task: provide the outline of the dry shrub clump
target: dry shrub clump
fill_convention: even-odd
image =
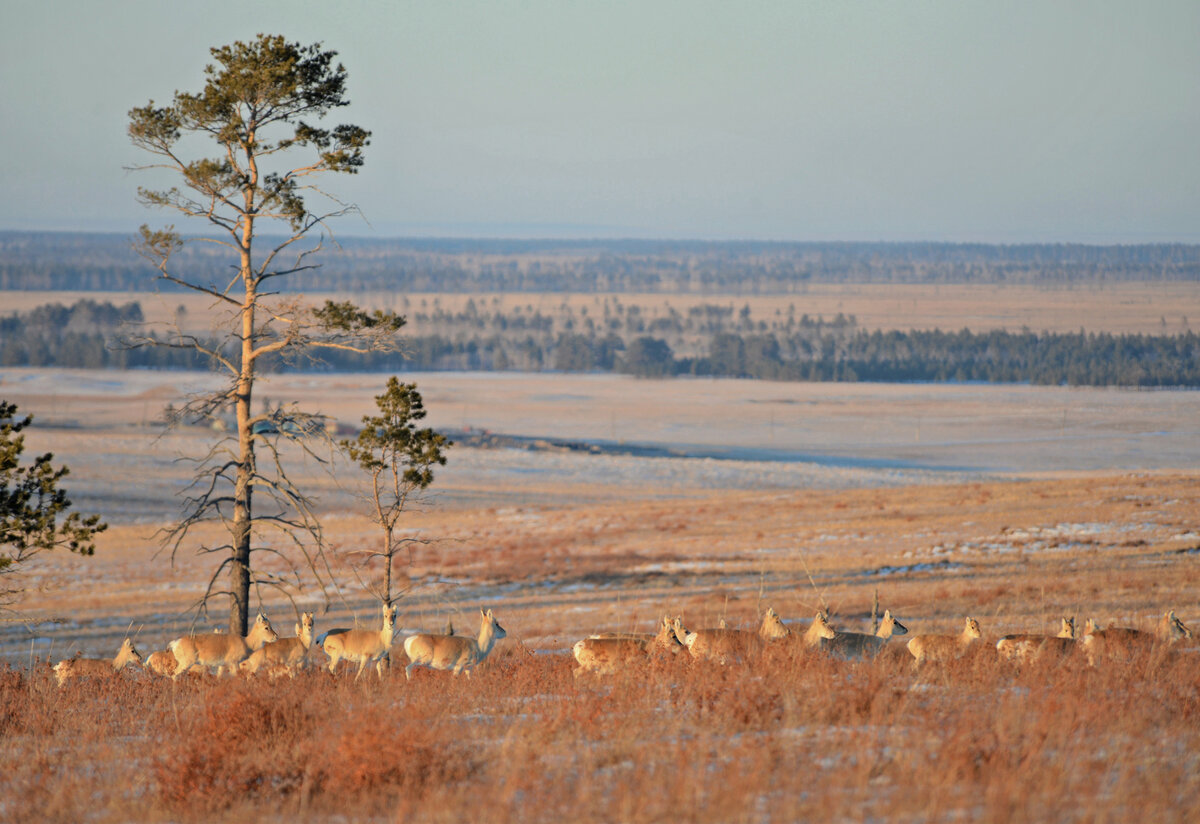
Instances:
[[[308,745],[320,720],[319,706],[298,689],[264,689],[262,684],[231,679],[190,691],[181,689],[174,731],[168,731],[168,743],[154,765],[160,798],[169,806],[208,811],[225,809],[239,804],[248,796],[284,798],[298,791],[306,778],[307,764],[313,754]]]
[[[460,780],[470,773],[469,761],[452,757],[457,748],[441,724],[406,715],[389,694],[393,683],[353,692],[322,673],[309,673],[298,679],[269,684],[253,680],[219,682],[189,697],[194,708],[154,765],[159,796],[168,809],[183,812],[225,812],[277,805],[293,799],[299,809],[318,811],[350,806],[369,810],[392,803],[401,796],[420,800],[427,786]]]

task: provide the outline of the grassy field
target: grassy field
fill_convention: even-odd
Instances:
[[[1063,615],[1148,629],[1169,608],[1200,629],[1200,498],[1194,394],[998,387],[785,386],[744,381],[635,381],[612,376],[419,376],[438,421],[527,435],[735,447],[742,459],[645,458],[538,451],[455,449],[437,484],[440,496],[402,521],[408,534],[422,539],[401,567],[400,635],[444,628],[473,635],[481,606],[492,608],[509,634],[470,679],[419,669],[412,680],[325,672],[322,652],[296,680],[190,677],[174,682],[142,673],[56,686],[47,666],[75,652],[112,656],[128,631],[146,654],[190,629],[224,624],[222,613],[192,622],[212,561],[185,549],[172,563],[158,552],[154,531],[170,519],[182,472],[174,460],[211,436],[194,429],[155,443],[151,422],[164,403],[205,376],[4,370],[0,391],[37,417],[28,444],[71,465],[72,498],[112,520],[93,559],[54,554],[28,573],[18,621],[0,626],[0,819],[7,821],[403,820],[408,821],[787,821],[821,819],[909,821],[1191,821],[1200,816],[1200,651],[1186,642],[1092,669],[1080,655],[1023,666],[997,660],[993,643],[1006,632],[1055,632]],[[771,606],[798,632],[823,607],[837,628],[867,632],[876,598],[914,633],[957,632],[967,614],[980,620],[985,637],[961,660],[914,669],[900,637],[874,662],[835,661],[785,642],[738,666],[720,666],[677,656],[604,677],[573,676],[572,644],[597,630],[650,631],[665,613],[691,626],[753,627]],[[316,610],[316,631],[378,620],[363,586],[380,573],[355,553],[377,537],[354,503],[350,477],[314,474],[331,543],[323,589],[308,580],[292,601],[263,590],[261,604],[286,636],[299,608]],[[265,391],[277,400],[315,401],[340,421],[367,413],[379,376],[290,377]],[[744,460],[761,448],[817,453],[821,460],[796,465]]]
[[[588,294],[395,294],[309,295],[314,300],[349,297],[361,305],[395,310],[415,320],[417,313],[459,312],[470,299],[480,309],[510,315],[515,309],[555,317],[569,308],[576,318],[586,311],[593,318],[603,317],[605,304],[637,307],[647,321],[704,304],[751,310],[752,320],[770,323],[793,308],[796,314],[832,320],[838,313],[855,317],[860,328],[885,330],[936,329],[981,332],[997,329],[1019,332],[1024,326],[1036,332],[1103,332],[1137,334],[1175,334],[1190,330],[1200,319],[1200,283],[1166,282],[1043,287],[1024,285],[811,284],[803,294],[789,296]],[[24,312],[46,303],[70,304],[84,298],[115,303],[140,302],[148,321],[172,320],[180,306],[185,307],[192,331],[203,332],[211,301],[201,296],[182,294],[51,292],[7,292],[5,296],[5,312]],[[425,335],[429,330],[414,321],[407,331]]]

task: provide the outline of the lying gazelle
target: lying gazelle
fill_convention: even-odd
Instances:
[[[686,647],[693,659],[713,660],[723,664],[743,660],[762,651],[765,643],[789,636],[791,631],[781,620],[773,608],[768,608],[757,633],[741,630],[735,630],[722,627],[689,631],[683,627],[681,618],[674,619],[672,626],[678,642]]]
[[[63,686],[68,679],[81,677],[112,676],[124,669],[129,664],[143,665],[142,658],[130,639],[126,638],[115,657],[111,659],[98,659],[75,657],[59,661],[53,668],[59,687]]]
[[[1012,634],[1003,636],[995,645],[1000,658],[1022,662],[1040,659],[1047,655],[1067,655],[1076,648],[1074,617],[1062,617],[1058,634],[1054,636],[1035,634]]]
[[[574,673],[577,677],[583,673],[609,674],[626,665],[646,661],[651,656],[657,653],[671,654],[680,649],[681,645],[675,635],[672,621],[669,616],[663,616],[657,635],[631,633],[622,635],[593,635],[576,643],[573,647],[573,654],[578,664]]]
[[[313,640],[314,614],[309,612],[302,613],[300,622],[294,625],[295,636],[282,638],[266,644],[251,654],[240,666],[241,671],[252,674],[262,671],[272,678],[284,675],[295,676],[297,671],[307,666],[308,656]]]
[[[1082,643],[1090,666],[1096,666],[1096,662],[1104,658],[1128,658],[1137,651],[1150,649],[1156,642],[1169,645],[1183,639],[1192,637],[1191,631],[1178,619],[1173,610],[1164,614],[1157,624],[1153,632],[1146,632],[1136,629],[1120,627],[1110,627],[1101,630],[1093,619],[1088,619],[1085,628],[1085,633]]]
[[[917,635],[910,639],[906,646],[915,659],[914,666],[918,666],[926,661],[945,661],[960,657],[966,652],[975,641],[983,636],[977,619],[966,617],[963,632],[958,635],[947,635],[927,634]]]
[[[368,663],[375,662],[378,677],[382,678],[386,658],[390,652],[394,637],[396,609],[392,604],[384,603],[382,607],[382,626],[380,630],[351,629],[340,631],[332,631],[323,637],[323,648],[330,660],[328,666],[331,673],[336,672],[338,661],[345,660],[359,664],[355,679],[360,678]]]
[[[496,641],[506,637],[506,632],[494,617],[492,610],[485,611],[480,608],[481,628],[477,639],[453,636],[422,634],[409,636],[404,642],[404,650],[410,661],[406,668],[406,678],[410,679],[414,667],[423,666],[438,670],[452,670],[455,675],[464,672],[469,676],[472,670],[488,656]]]
[[[889,639],[895,635],[904,635],[909,632],[904,625],[895,619],[890,610],[886,610],[878,629],[874,635],[862,633],[837,631],[833,638],[820,638],[820,648],[829,654],[848,659],[853,658],[873,658],[881,651]]]
[[[211,669],[216,668],[217,676],[226,673],[233,674],[240,663],[265,644],[277,640],[278,636],[263,613],[259,612],[248,636],[217,634],[188,635],[170,642],[169,647],[179,664],[171,677],[176,680],[195,665]]]

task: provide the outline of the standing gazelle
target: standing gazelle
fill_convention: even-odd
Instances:
[[[455,676],[464,671],[469,676],[472,669],[487,657],[496,641],[506,637],[506,632],[494,617],[492,610],[485,611],[480,608],[481,628],[477,639],[453,636],[422,634],[410,636],[404,640],[404,650],[410,661],[406,668],[406,678],[411,679],[412,670],[419,665],[439,670],[452,670]]]
[[[1171,610],[1160,619],[1152,633],[1130,628],[1118,627],[1099,628],[1094,620],[1088,619],[1082,644],[1090,666],[1096,666],[1097,662],[1106,658],[1129,658],[1137,652],[1150,649],[1157,643],[1169,645],[1183,639],[1192,637],[1192,633]]]
[[[983,636],[977,619],[966,617],[963,632],[958,635],[945,635],[927,634],[914,636],[907,644],[907,648],[914,658],[914,666],[918,666],[926,661],[944,661],[960,657],[969,649],[971,644]]]
[[[907,635],[908,630],[903,624],[896,620],[889,610],[885,610],[884,616],[876,633],[872,635],[863,633],[837,631],[833,638],[821,638],[820,645],[822,650],[832,655],[843,658],[874,658],[893,635]]]
[[[59,687],[63,686],[68,679],[81,677],[112,676],[121,671],[127,665],[131,663],[141,666],[143,662],[140,654],[133,645],[130,639],[126,638],[115,657],[111,659],[97,659],[76,657],[59,661],[53,668]]]
[[[653,654],[661,652],[670,654],[680,649],[680,644],[675,635],[672,622],[669,616],[663,616],[657,635],[646,635],[630,633],[623,636],[610,635],[600,636],[594,635],[579,641],[573,646],[573,654],[578,664],[575,673],[576,677],[587,671],[606,675],[624,666],[648,660]]]
[[[765,643],[790,635],[790,629],[784,625],[773,608],[768,608],[757,633],[743,630],[730,629],[723,626],[690,631],[683,627],[681,618],[675,618],[672,624],[677,639],[688,651],[693,659],[712,660],[724,664],[742,661],[761,652]]]
[[[296,671],[307,665],[307,656],[313,641],[314,614],[306,612],[301,614],[301,622],[295,625],[295,636],[282,638],[266,644],[249,656],[240,666],[241,671],[253,674],[264,668],[267,675],[273,677],[284,674],[295,676]]]
[[[1075,649],[1075,617],[1061,617],[1060,632],[1055,636],[1032,634],[1012,634],[1003,636],[995,645],[1001,659],[1014,660],[1021,662],[1040,658],[1047,653],[1067,654]]]
[[[335,672],[340,659],[359,663],[355,681],[361,676],[367,664],[371,662],[375,663],[378,676],[382,679],[385,660],[393,644],[396,613],[396,608],[387,602],[382,605],[382,628],[378,631],[359,629],[332,632],[323,638],[323,648],[330,660],[328,666],[331,673]]]
[[[248,636],[217,634],[188,635],[170,642],[169,647],[178,663],[172,678],[177,679],[194,666],[216,668],[218,675],[226,672],[233,674],[240,663],[265,644],[279,638],[264,613],[259,612]]]

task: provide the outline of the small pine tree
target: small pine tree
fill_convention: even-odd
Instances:
[[[98,515],[85,516],[69,511],[71,503],[59,483],[70,472],[66,466],[55,468],[52,464],[53,456],[50,452],[37,457],[31,465],[21,466],[21,456],[24,451],[24,437],[21,433],[33,420],[32,415],[17,418],[18,406],[0,400],[0,604],[11,602],[22,591],[9,575],[18,571],[21,564],[43,551],[61,547],[84,556],[94,555],[94,536],[108,528]]]
[[[446,464],[445,451],[454,443],[430,428],[418,428],[417,423],[426,417],[422,398],[415,384],[403,384],[394,376],[389,379],[385,393],[375,398],[380,415],[362,417],[363,428],[354,440],[341,440],[340,447],[371,477],[372,520],[384,531],[380,551],[366,553],[370,558],[383,558],[385,566],[383,584],[378,595],[383,603],[392,603],[392,571],[395,558],[402,546],[412,543],[415,539],[398,539],[395,534],[396,525],[412,496],[427,489],[434,480],[433,466]]]

